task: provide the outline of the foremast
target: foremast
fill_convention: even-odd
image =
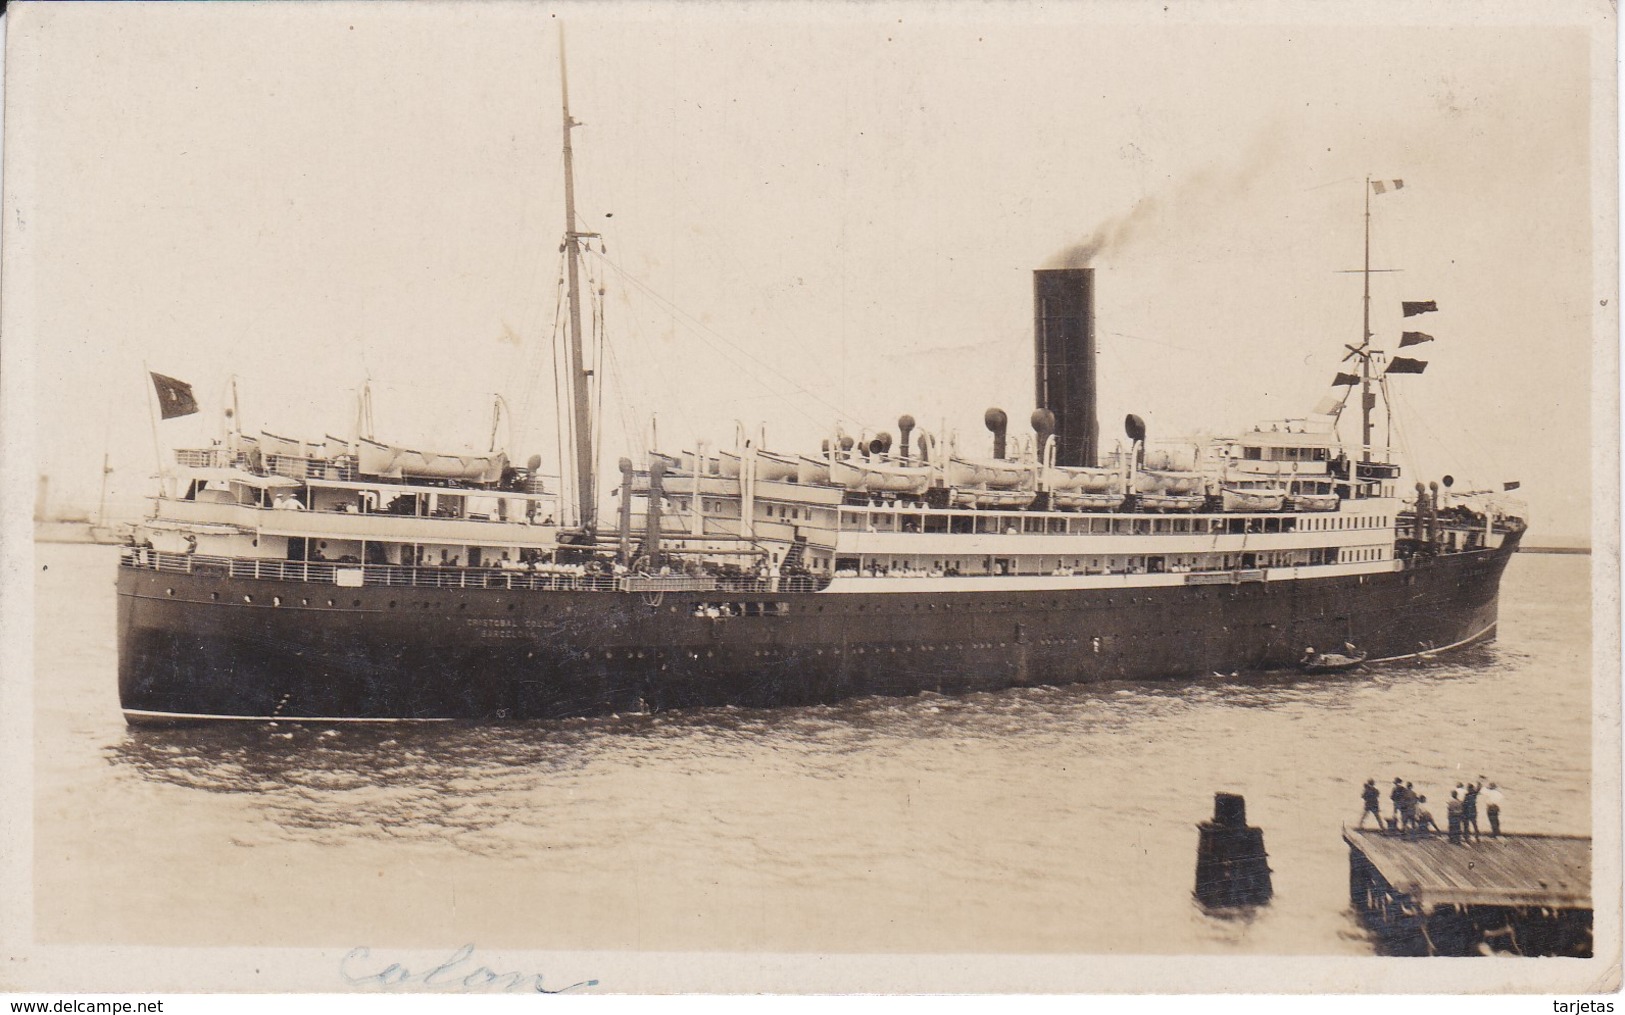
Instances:
[[[1374,398],[1371,389],[1371,345],[1372,333],[1370,323],[1371,293],[1370,237],[1371,231],[1371,219],[1370,204],[1372,192],[1371,181],[1367,176],[1364,189],[1364,255],[1362,271],[1363,281],[1363,308],[1362,341],[1359,352],[1362,366],[1361,377],[1362,462],[1370,463],[1372,448],[1372,410],[1374,406]]]
[[[598,234],[578,231],[574,198],[572,128],[581,124],[570,115],[564,32],[561,24],[559,35],[559,60],[561,75],[562,121],[565,210],[566,220],[565,243],[569,326],[567,339],[571,403],[570,429],[572,434],[573,470],[578,506],[577,522],[582,530],[590,533],[596,529],[596,503],[590,385],[594,374],[584,363],[579,276],[579,243]]]

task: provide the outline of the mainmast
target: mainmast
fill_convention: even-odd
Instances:
[[[569,110],[564,31],[561,24],[559,36],[562,105],[564,182],[566,221],[565,245],[566,249],[569,315],[568,345],[572,410],[575,476],[579,508],[579,523],[582,530],[593,531],[596,525],[596,493],[593,472],[593,443],[590,397],[592,371],[584,366],[579,285],[579,241],[598,234],[578,232],[574,200],[573,157],[571,130],[580,123],[571,117]]]

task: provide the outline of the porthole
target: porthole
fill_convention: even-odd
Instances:
[[[244,604],[251,604],[253,601],[252,596],[246,594],[242,597]]]
[[[466,609],[466,603],[459,603],[457,608],[460,610]]]
[[[217,601],[219,598],[219,594],[216,592],[211,592],[210,595],[211,600]]]
[[[391,610],[397,608],[398,603],[394,600],[390,600],[388,605]]]
[[[510,612],[516,609],[516,603],[508,603],[507,608]]]
[[[300,602],[302,606],[309,606],[309,598],[301,598]]]
[[[326,600],[326,604],[329,608],[335,606],[335,601],[330,598]]]
[[[352,606],[358,608],[361,606],[361,600],[356,599],[352,601]]]
[[[173,588],[166,589],[166,593],[168,596],[173,597],[175,593]]]
[[[272,601],[273,606],[280,607],[282,604],[282,600],[280,596],[273,596]]]

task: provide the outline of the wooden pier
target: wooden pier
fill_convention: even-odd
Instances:
[[[1587,837],[1531,834],[1465,839],[1455,844],[1444,834],[1401,835],[1388,832],[1344,829],[1343,838],[1350,848],[1350,895],[1353,906],[1396,954],[1458,955],[1501,953],[1590,957],[1592,953],[1591,839]]]

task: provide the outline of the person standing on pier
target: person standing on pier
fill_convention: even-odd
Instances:
[[[1500,815],[1503,796],[1496,783],[1490,782],[1480,795],[1481,800],[1485,805],[1486,815],[1490,824],[1492,837],[1500,837]]]
[[[1414,789],[1414,783],[1406,782],[1403,787],[1402,805],[1403,809],[1403,826],[1415,828],[1418,823],[1417,806],[1421,799]]]
[[[1482,778],[1478,784],[1469,783],[1463,799],[1463,833],[1465,838],[1469,833],[1475,838],[1481,838],[1478,823],[1478,805],[1480,794],[1483,785]]]
[[[1447,805],[1447,820],[1449,841],[1453,844],[1462,844],[1463,804],[1459,792],[1453,789]]]
[[[1375,779],[1367,779],[1362,791],[1362,797],[1364,804],[1358,827],[1364,828],[1366,817],[1369,815],[1376,818],[1379,829],[1384,825],[1379,811],[1380,799],[1380,792],[1375,785]]]
[[[1390,792],[1390,798],[1394,812],[1394,818],[1400,830],[1404,832],[1408,827],[1406,816],[1405,800],[1406,796],[1404,785],[1401,778],[1397,777],[1393,781],[1393,786]]]

